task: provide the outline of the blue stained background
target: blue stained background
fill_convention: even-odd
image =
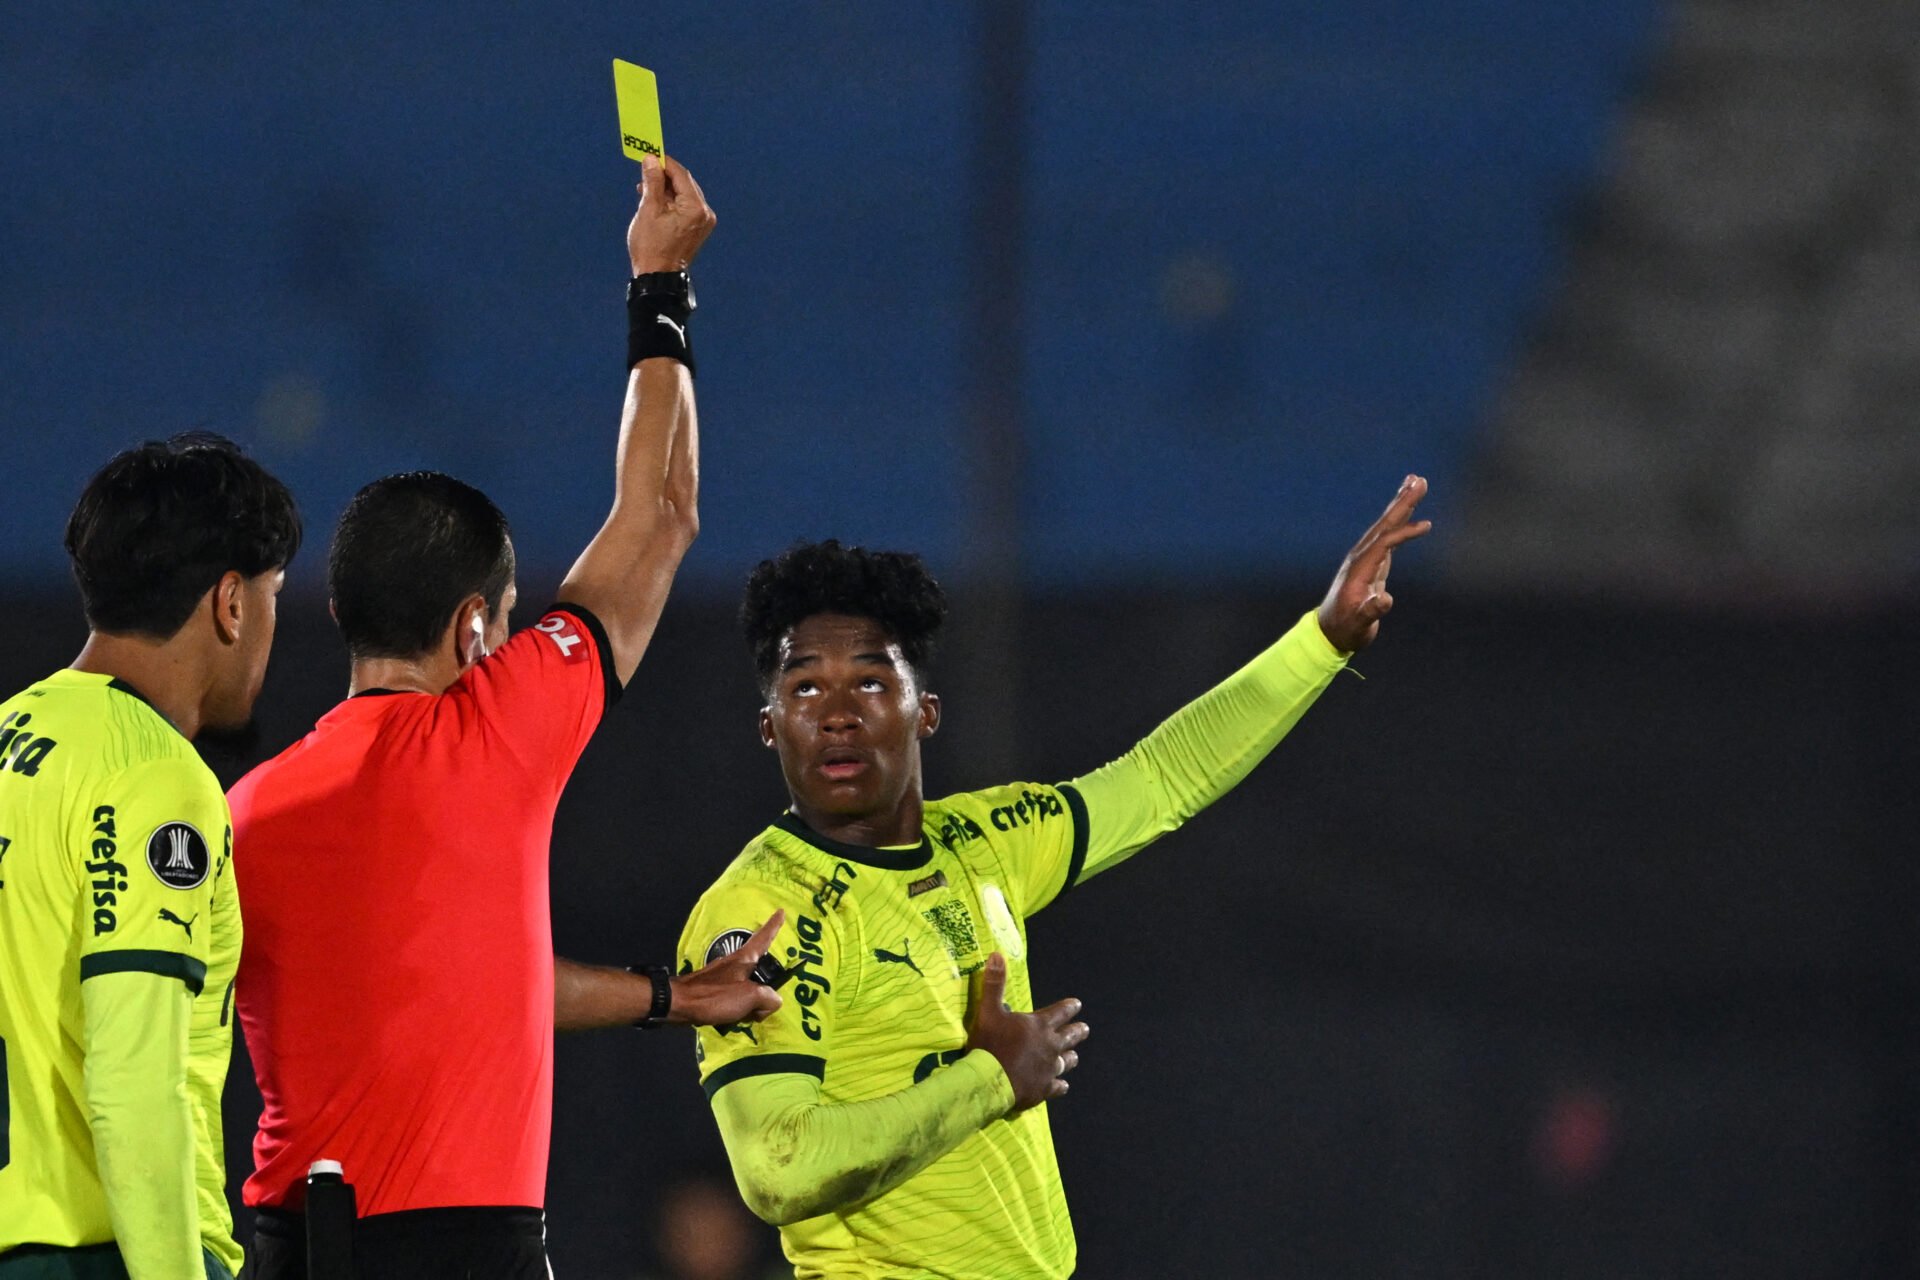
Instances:
[[[668,144],[700,178],[722,220],[699,264],[704,533],[685,571],[695,584],[732,584],[752,561],[798,537],[833,535],[923,549],[940,569],[964,572],[967,463],[964,404],[975,43],[967,6],[391,6],[360,3],[43,6],[10,14],[0,56],[6,186],[0,210],[0,468],[7,490],[0,577],[39,579],[62,571],[57,529],[85,477],[110,451],[140,438],[203,425],[236,435],[291,482],[319,533],[360,483],[395,468],[441,467],[482,485],[507,509],[530,567],[562,568],[604,516],[620,388],[622,247],[635,170],[618,152],[608,61],[621,55],[658,69]],[[1525,323],[1553,284],[1565,206],[1594,175],[1612,110],[1650,41],[1650,0],[1564,11],[1505,0],[1341,6],[1235,1],[1177,13],[1147,3],[1037,6],[1032,13],[1026,277],[1016,282],[1027,338],[1024,572],[1031,587],[1161,578],[1256,580],[1324,570],[1408,469],[1433,476],[1438,519]]]

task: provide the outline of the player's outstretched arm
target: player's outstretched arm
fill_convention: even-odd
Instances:
[[[558,599],[590,609],[607,630],[615,673],[623,685],[631,678],[652,636],[680,561],[698,533],[698,429],[691,370],[677,359],[666,355],[643,358],[630,369],[616,458],[615,498],[608,518],[567,575]],[[689,172],[675,160],[645,162],[640,203],[627,231],[630,265],[634,276],[685,271],[715,225],[715,216]]]
[[[1004,1004],[1005,961],[997,954],[989,959],[965,1052],[957,1061],[896,1094],[855,1103],[822,1104],[818,1078],[800,1073],[754,1075],[735,1080],[713,1094],[713,1106],[743,1200],[758,1216],[777,1227],[861,1203],[896,1187],[990,1123],[1067,1092],[1062,1075],[1078,1064],[1077,1048],[1088,1035],[1077,1000],[1065,1000],[1031,1014],[1009,1011]]]
[[[731,954],[699,970],[671,978],[671,1000],[665,1022],[687,1025],[721,1026],[762,1021],[783,1004],[780,993],[754,979],[753,972],[784,920],[784,912],[776,912],[748,941]],[[555,955],[555,1022],[558,1032],[632,1026],[651,1012],[654,988],[650,978],[624,969],[580,964]]]
[[[1247,666],[1169,718],[1120,759],[1072,782],[1085,805],[1088,826],[1086,856],[1078,877],[1082,880],[1119,862],[1186,821],[1238,784],[1293,728],[1351,655],[1372,643],[1394,602],[1386,586],[1394,549],[1428,533],[1431,523],[1412,519],[1428,488],[1425,479],[1409,474],[1386,509],[1345,556],[1321,605]]]
[[[195,1183],[192,1117],[186,1083],[191,996],[179,978],[147,972],[104,972],[81,982],[85,1036],[84,1089],[97,1166],[119,1252],[132,1276],[157,1280],[205,1280]]]

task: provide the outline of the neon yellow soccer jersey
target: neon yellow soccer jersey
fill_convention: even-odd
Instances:
[[[681,971],[697,968],[737,947],[778,908],[788,916],[769,953],[793,970],[781,1010],[762,1023],[699,1029],[696,1048],[708,1097],[745,1076],[796,1071],[820,1078],[822,1103],[859,1102],[900,1092],[945,1068],[964,1053],[970,978],[996,949],[1008,960],[1006,998],[1010,1009],[1031,1010],[1025,921],[1075,880],[1086,852],[1086,811],[1073,787],[1013,784],[926,803],[921,844],[914,848],[880,849],[846,845],[817,835],[789,813],[751,842],[699,901],[680,940]],[[874,1199],[783,1227],[782,1245],[801,1276],[1061,1277],[1074,1269],[1075,1243],[1043,1104],[987,1126],[898,1186]]]
[[[177,980],[193,998],[186,1036],[186,1090],[191,1111],[193,1176],[200,1243],[233,1273],[241,1264],[225,1196],[220,1101],[229,1059],[231,990],[242,941],[227,804],[217,781],[185,738],[130,686],[105,676],[63,669],[0,705],[0,1054],[6,1109],[0,1117],[0,1252],[27,1243],[64,1247],[101,1244],[114,1238],[89,1118],[84,983],[101,975],[138,971]],[[135,1041],[156,1032],[119,1016],[92,1034]]]

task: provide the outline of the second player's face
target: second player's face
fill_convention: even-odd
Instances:
[[[283,570],[274,569],[241,581],[241,628],[225,678],[220,681],[208,709],[207,728],[217,731],[231,731],[246,725],[251,720],[254,705],[262,689],[277,625],[277,599],[286,578]]]
[[[778,750],[787,786],[800,809],[838,818],[884,817],[896,811],[919,780],[919,741],[932,733],[938,722],[938,699],[921,691],[897,644],[874,619],[823,613],[801,621],[782,640],[776,685],[761,718],[762,741]]]

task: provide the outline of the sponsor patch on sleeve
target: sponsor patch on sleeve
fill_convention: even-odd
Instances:
[[[588,641],[581,628],[573,618],[565,614],[555,613],[544,618],[533,628],[546,637],[559,651],[563,659],[569,663],[580,663],[588,660]]]
[[[752,938],[752,931],[746,929],[736,928],[723,932],[712,941],[707,949],[703,964],[710,964],[736,951]]]
[[[190,890],[198,887],[207,880],[211,867],[209,849],[201,833],[190,824],[180,820],[161,824],[150,836],[146,845],[146,861],[151,871],[160,882],[172,889]]]

